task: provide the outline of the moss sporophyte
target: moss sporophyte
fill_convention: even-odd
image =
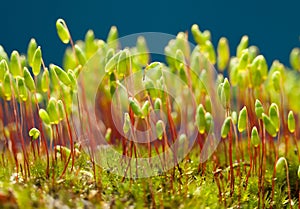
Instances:
[[[189,208],[277,208],[298,207],[300,198],[300,154],[298,149],[300,104],[300,48],[293,48],[290,54],[290,65],[286,66],[278,61],[268,62],[247,35],[243,36],[234,51],[230,51],[228,39],[222,36],[214,47],[209,29],[202,31],[198,25],[192,25],[191,30],[196,46],[188,42],[189,32],[180,32],[164,46],[165,62],[151,61],[151,52],[145,37],[137,36],[135,45],[122,45],[116,26],[111,27],[106,40],[98,39],[92,30],[88,30],[83,40],[73,41],[71,31],[63,19],[58,19],[55,24],[58,37],[66,47],[62,66],[45,61],[43,47],[33,38],[29,40],[26,55],[15,50],[8,55],[0,45],[0,207],[28,208],[32,207],[47,208],[54,204],[62,204],[56,207],[89,208],[92,203],[95,207],[156,208],[172,207]]]

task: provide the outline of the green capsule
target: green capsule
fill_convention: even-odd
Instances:
[[[292,68],[299,71],[300,69],[300,48],[295,48],[291,51],[289,59],[290,60],[290,64]]]
[[[11,54],[10,61],[10,69],[9,67],[10,73],[11,73],[13,77],[19,76],[23,76],[21,74],[21,69],[20,56],[18,52],[17,51],[13,51]]]
[[[27,87],[31,92],[35,92],[36,88],[34,80],[31,75],[27,67],[24,67],[23,70],[24,80]]]
[[[106,141],[110,141],[111,137],[112,130],[113,129],[109,128],[106,130],[105,137]]]
[[[6,60],[4,59],[3,58],[0,62],[0,82],[1,84],[4,80],[5,73],[8,72],[9,68],[8,70],[8,65]]]
[[[105,72],[109,74],[113,72],[116,67],[118,63],[118,59],[122,51],[119,52],[109,59],[106,63],[105,68]]]
[[[160,98],[156,98],[154,102],[154,109],[157,110],[161,109],[162,107],[162,102]]]
[[[65,110],[64,105],[62,101],[63,100],[58,100],[57,103],[58,110],[59,116],[59,120],[63,120],[65,117]]]
[[[300,178],[300,166],[298,166],[298,169],[297,174],[299,180]]]
[[[240,110],[239,114],[238,123],[238,131],[240,132],[244,132],[242,131],[246,130],[247,126],[247,119],[248,115],[246,106],[245,106]]]
[[[143,114],[141,109],[137,101],[131,97],[129,99],[129,103],[130,107],[133,111],[135,115],[140,116],[144,115]]]
[[[32,140],[34,140],[38,139],[40,135],[40,131],[39,130],[35,128],[31,128],[29,132],[29,136],[30,136]]]
[[[273,103],[272,103],[269,108],[269,115],[270,119],[272,122],[276,130],[276,132],[278,132],[280,127],[279,109],[278,108],[277,104]]]
[[[156,135],[159,140],[162,140],[163,135],[164,131],[164,122],[162,120],[158,120],[156,124]]]
[[[60,81],[67,86],[70,86],[71,84],[71,80],[70,80],[68,75],[63,69],[56,65],[52,64],[50,64],[50,69],[53,68],[51,69],[55,70],[57,76]]]
[[[295,120],[294,116],[293,111],[289,111],[288,116],[288,131],[289,129],[290,133],[294,133],[295,131]]]
[[[214,129],[214,123],[213,118],[211,114],[212,113],[207,112],[206,111],[205,116],[206,132],[208,133],[213,131]]]
[[[27,52],[27,58],[29,66],[32,67],[33,65],[33,57],[35,52],[37,48],[37,44],[35,39],[33,38],[32,38],[29,43],[28,45]]]
[[[64,44],[68,44],[70,40],[70,34],[66,24],[64,20],[62,19],[58,19],[56,22],[56,27],[57,33],[60,39]]]
[[[264,56],[263,55],[259,55],[252,61],[251,66],[251,72],[254,73],[259,74],[259,76],[253,77],[252,81],[253,83],[255,82],[254,79],[256,78],[260,78],[261,82],[266,80],[268,75],[268,65],[266,60]]]
[[[226,138],[230,130],[231,117],[227,117],[224,121],[224,122],[221,128],[221,136],[222,138]]]
[[[3,89],[5,98],[8,101],[12,100],[11,99],[12,94],[11,85],[11,80],[10,75],[7,71],[4,77]]]
[[[39,110],[39,115],[42,120],[46,125],[50,125],[50,119],[48,113],[47,114],[46,110],[42,109]]]
[[[112,48],[116,50],[117,49],[119,45],[118,38],[119,34],[118,36],[118,31],[116,26],[112,26],[107,37],[107,43],[110,49],[111,48]]]
[[[33,103],[37,103],[35,102],[39,103],[42,103],[44,98],[43,97],[40,93],[33,93],[31,97],[32,104]]]
[[[238,46],[237,45],[236,55],[237,57],[241,57],[242,53],[243,50],[247,48],[248,48],[249,43],[249,39],[248,36],[244,35],[241,39],[241,40]]]
[[[221,100],[225,105],[226,103],[226,107],[228,107],[230,103],[230,84],[227,78],[225,78],[223,84],[222,88],[221,89]]]
[[[24,78],[21,77],[17,77],[17,83],[18,95],[22,101],[25,101],[23,102],[27,101],[28,95],[27,90],[25,86]]]
[[[59,115],[57,106],[57,102],[55,98],[51,97],[48,103],[47,107],[47,111],[49,115],[51,125],[52,124],[58,124],[59,122]]]
[[[281,79],[281,75],[279,71],[275,71],[272,75],[272,80],[273,86],[275,91],[278,92],[280,91]]]
[[[206,129],[206,128],[205,111],[203,105],[201,104],[197,107],[195,121],[196,121],[196,125],[200,134],[204,134]]]
[[[150,105],[149,101],[145,101],[142,107],[142,109],[143,117],[144,117],[148,116],[150,109]]]
[[[285,158],[283,157],[281,157],[277,160],[276,165],[276,173],[281,174],[279,175],[284,175],[286,166],[286,162],[287,162]]]
[[[217,48],[218,60],[217,62],[218,68],[221,71],[225,71],[223,70],[227,67],[230,57],[230,51],[228,41],[225,37],[223,37],[219,40]]]
[[[258,47],[254,46],[250,46],[248,49],[249,53],[249,60],[251,63],[254,59],[254,58],[258,56],[259,52],[259,51]]]
[[[74,47],[75,49],[75,53],[78,61],[80,65],[84,66],[85,65],[87,61],[85,55],[81,49],[76,43]]]
[[[273,123],[269,117],[264,113],[262,113],[262,119],[265,127],[268,133],[273,137],[274,137],[278,134],[277,133],[276,129]]]
[[[257,115],[258,119],[262,119],[262,113],[264,113],[264,109],[261,103],[258,99],[256,99],[255,104],[255,109],[256,117]]]
[[[180,69],[180,67],[182,64],[185,65],[185,58],[183,53],[182,50],[178,49],[176,52],[175,57],[175,65],[176,69]]]
[[[116,63],[116,68],[117,72],[120,77],[124,77],[127,73],[128,68],[127,61],[127,51],[129,50],[122,50],[118,58],[117,65]]]
[[[252,129],[251,134],[251,142],[254,147],[258,147],[258,146],[260,143],[260,139],[257,128],[256,127],[255,125]]]
[[[131,129],[131,124],[130,117],[128,113],[126,113],[125,112],[124,117],[123,131],[126,135]]]
[[[8,60],[8,58],[7,54],[4,49],[2,45],[0,45],[0,60],[4,59],[7,60]]]
[[[42,54],[41,49],[42,48],[38,47],[35,52],[33,56],[32,65],[32,70],[34,75],[37,76],[38,76],[38,75],[40,72],[42,61]]]
[[[238,121],[237,111],[236,113],[236,111],[232,111],[231,115],[233,124],[236,125]]]
[[[48,69],[44,69],[41,80],[41,88],[43,92],[47,92],[49,90],[49,86],[50,82],[49,73]]]

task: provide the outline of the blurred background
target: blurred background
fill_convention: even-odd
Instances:
[[[189,31],[192,24],[197,23],[202,31],[206,29],[210,30],[212,34],[212,40],[215,46],[221,36],[228,37],[231,49],[235,52],[235,48],[239,42],[242,35],[247,34],[250,38],[250,44],[259,46],[261,52],[266,58],[270,65],[275,58],[289,66],[289,54],[292,48],[300,45],[299,39],[300,31],[299,16],[300,0],[272,1],[260,1],[256,0],[248,1],[229,0],[207,1],[196,0],[182,1],[175,0],[171,1],[155,0],[142,2],[137,0],[121,1],[92,1],[88,0],[82,1],[63,1],[59,0],[43,1],[34,0],[24,1],[1,1],[1,18],[0,43],[9,54],[15,49],[25,54],[30,37],[34,37],[42,48],[44,59],[47,64],[52,63],[61,64],[65,45],[61,43],[56,33],[55,22],[57,18],[63,18],[67,23],[74,40],[83,39],[88,29],[93,29],[97,38],[105,39],[111,25],[117,25],[120,36],[141,32],[161,32],[175,35],[180,31]],[[189,40],[193,41],[191,35]]]

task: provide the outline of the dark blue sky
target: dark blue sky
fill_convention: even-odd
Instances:
[[[278,59],[287,65],[289,53],[292,48],[300,45],[299,40],[300,31],[299,16],[300,0],[274,1],[260,1],[256,0],[248,1],[226,1],[222,0],[216,1],[209,0],[203,1],[187,1],[165,1],[161,0],[143,1],[134,0],[122,1],[92,1],[88,0],[82,1],[65,1],[61,0],[43,1],[32,0],[24,1],[16,1],[6,1],[2,2],[0,15],[1,19],[0,42],[9,54],[14,49],[26,53],[27,44],[31,37],[35,37],[38,43],[42,48],[45,61],[48,64],[52,62],[60,64],[65,46],[61,43],[56,34],[55,25],[56,19],[60,17],[65,18],[74,39],[83,39],[87,29],[93,29],[97,38],[105,38],[111,25],[116,25],[121,36],[139,32],[160,32],[176,34],[180,31],[190,30],[192,24],[197,23],[201,29],[209,29],[212,33],[213,42],[215,45],[221,36],[226,36],[229,40],[232,50],[236,47],[242,35],[247,34],[250,38],[250,44],[259,46],[261,53],[265,55],[269,63],[274,59]]]

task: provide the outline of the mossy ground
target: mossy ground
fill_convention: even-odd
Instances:
[[[247,188],[245,187],[246,183],[246,176],[249,166],[247,156],[245,153],[245,161],[239,165],[235,163],[235,186],[233,195],[230,197],[230,182],[228,179],[228,174],[229,168],[226,164],[224,159],[220,158],[223,166],[216,175],[214,170],[212,159],[208,160],[204,174],[198,171],[198,157],[199,150],[194,148],[187,159],[180,162],[181,173],[176,169],[173,183],[171,182],[173,170],[155,177],[140,179],[125,179],[122,182],[122,176],[118,176],[114,174],[109,170],[104,170],[96,165],[96,180],[95,180],[89,155],[82,151],[80,153],[75,160],[73,171],[71,171],[71,162],[65,176],[60,178],[64,165],[59,159],[51,167],[50,177],[46,178],[45,172],[46,166],[46,161],[43,156],[35,159],[31,156],[31,164],[30,166],[31,176],[26,179],[20,170],[18,183],[15,177],[15,169],[13,159],[7,152],[2,154],[6,156],[1,160],[0,173],[0,208],[98,208],[210,208],[257,208],[258,202],[258,177],[256,171],[249,177]],[[289,176],[291,184],[291,192],[295,208],[297,207],[298,201],[298,189],[297,170],[298,166],[292,162],[297,162],[297,156],[291,146],[290,151],[287,156],[289,167]],[[289,207],[285,176],[278,175],[275,186],[274,208],[282,208]],[[270,205],[271,183],[274,163],[271,159],[272,153],[267,156],[267,167],[265,179],[265,201],[260,201],[265,203],[267,209]],[[221,191],[219,191],[216,181],[220,182],[220,187]],[[241,173],[241,179],[237,174],[239,168]],[[218,149],[223,149],[221,143]],[[55,173],[54,179],[53,172]]]

